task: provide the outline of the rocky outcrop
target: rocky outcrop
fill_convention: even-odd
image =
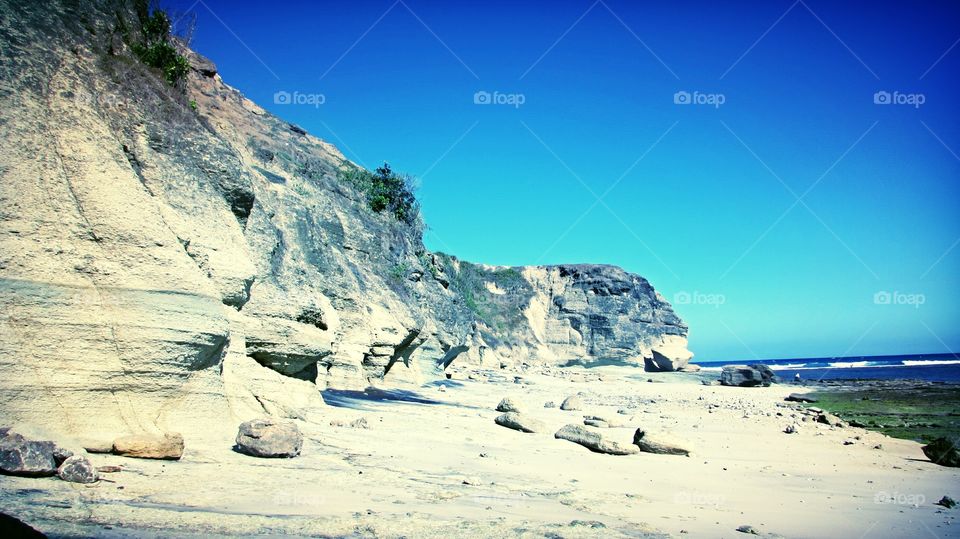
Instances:
[[[720,380],[721,384],[727,386],[752,387],[760,386],[769,387],[776,379],[774,372],[768,366],[758,364],[749,366],[743,365],[733,365],[723,367]]]
[[[464,360],[486,366],[512,365],[520,361],[543,361],[561,365],[574,361],[587,363],[603,359],[618,359],[634,363],[651,371],[673,371],[682,369],[693,356],[686,348],[687,327],[674,312],[668,302],[643,278],[613,266],[584,264],[576,265],[514,267],[497,267],[474,264],[440,255],[451,288],[466,298],[477,320],[471,339],[472,346]]]
[[[948,438],[940,437],[928,444],[923,446],[922,450],[925,456],[935,463],[943,466],[952,467],[960,467],[960,450],[958,450],[956,441],[952,441]]]
[[[337,176],[345,157],[332,145],[268,113],[225,83],[213,62],[178,44],[192,68],[181,88],[173,88],[130,52],[142,24],[131,0],[90,0],[80,16],[72,2],[53,0],[40,8],[30,3],[0,0],[0,64],[7,66],[0,91],[0,279],[0,422],[41,426],[79,440],[109,440],[132,433],[178,431],[188,438],[229,439],[233,423],[262,415],[306,420],[323,407],[316,386],[359,390],[370,385],[419,384],[441,376],[450,363],[506,369],[526,361],[561,364],[571,360],[623,359],[658,370],[675,370],[687,363],[686,326],[645,279],[608,265],[574,265],[503,268],[472,264],[423,248],[421,227],[372,210],[363,193]]]

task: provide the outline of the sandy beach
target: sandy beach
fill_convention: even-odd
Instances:
[[[955,494],[960,472],[928,462],[918,444],[851,427],[839,428],[800,419],[795,404],[782,401],[796,387],[740,388],[700,384],[702,376],[676,373],[652,374],[621,367],[526,372],[519,380],[488,370],[417,388],[359,392],[327,392],[323,420],[299,423],[306,437],[302,455],[293,459],[257,459],[234,452],[228,439],[218,446],[190,444],[181,461],[165,462],[90,454],[93,464],[123,466],[121,473],[103,474],[104,481],[89,487],[56,480],[3,477],[0,495],[5,510],[49,534],[108,536],[177,536],[269,534],[400,537],[496,536],[506,534],[567,537],[666,536],[737,537],[745,524],[766,537],[960,537],[954,512],[933,504],[946,494]],[[694,451],[689,457],[643,453],[623,456],[600,454],[552,435],[565,424],[582,424],[584,416],[602,416],[624,427],[593,429],[614,441],[629,444],[636,429],[669,434]],[[495,408],[502,397],[511,397],[523,405],[525,414],[546,424],[545,432],[523,433],[494,424]],[[572,412],[543,406],[579,394],[584,408]],[[799,424],[799,433],[784,434],[785,426]]]

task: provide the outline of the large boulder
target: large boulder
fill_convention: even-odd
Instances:
[[[942,466],[955,467],[960,467],[960,453],[955,442],[943,437],[935,439],[933,442],[922,447],[923,453],[933,462]]]
[[[123,436],[114,440],[112,452],[118,455],[135,458],[169,460],[179,460],[182,456],[184,449],[184,440],[181,434],[175,433],[166,433],[162,435],[140,434]]]
[[[279,421],[271,419],[258,419],[241,423],[236,440],[236,449],[240,452],[252,456],[266,458],[291,458],[299,455],[303,444],[303,436],[296,424],[289,421]]]
[[[57,474],[62,480],[70,482],[87,484],[96,482],[100,479],[97,470],[87,458],[80,456],[71,456],[62,463],[57,470]]]
[[[671,439],[661,434],[657,434],[652,436],[643,430],[638,428],[635,432],[633,442],[642,452],[658,454],[690,456],[691,450],[682,442]]]
[[[617,442],[606,439],[602,434],[590,430],[583,426],[574,424],[568,424],[555,433],[555,438],[574,442],[587,448],[594,452],[615,455],[626,455],[638,453],[639,449],[632,445],[622,445]]]
[[[0,473],[11,475],[34,477],[51,476],[57,474],[57,467],[65,460],[74,454],[70,451],[60,447],[50,441],[35,441],[29,440],[7,428],[2,428],[0,432]]]
[[[751,387],[761,386],[766,387],[770,386],[775,380],[775,375],[771,369],[764,365],[757,364],[753,365],[735,365],[723,367],[720,380],[722,385],[728,386]]]
[[[495,418],[495,422],[499,425],[515,430],[528,433],[540,432],[546,429],[545,423],[520,413],[514,412],[507,412]]]

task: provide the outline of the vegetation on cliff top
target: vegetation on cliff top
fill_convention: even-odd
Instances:
[[[147,0],[136,0],[135,7],[140,27],[140,38],[130,43],[131,48],[136,55],[144,64],[159,69],[168,83],[172,86],[179,86],[188,74],[190,67],[186,58],[178,52],[172,42],[171,31],[171,22],[167,13],[159,8],[151,7]]]

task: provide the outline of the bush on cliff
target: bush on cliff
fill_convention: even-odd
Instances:
[[[341,165],[338,174],[340,180],[349,183],[364,194],[369,207],[375,212],[379,213],[387,211],[399,221],[411,225],[417,222],[419,215],[419,206],[413,193],[414,189],[412,177],[394,172],[389,165],[385,163],[372,172],[345,161]]]
[[[159,69],[168,83],[173,86],[178,86],[188,74],[190,67],[186,58],[178,52],[171,40],[171,20],[165,11],[155,8],[151,9],[146,1],[137,1],[136,10],[140,25],[141,40],[130,45],[136,55],[144,64]]]

